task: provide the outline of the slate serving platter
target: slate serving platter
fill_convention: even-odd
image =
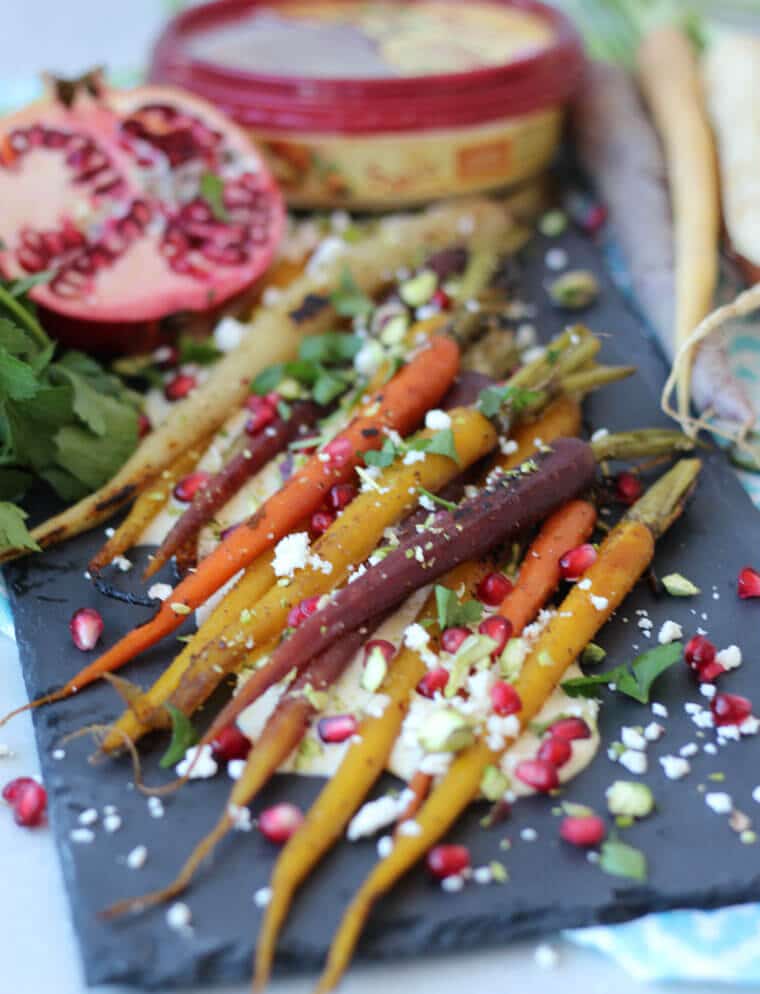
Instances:
[[[760,898],[760,847],[742,844],[724,816],[715,815],[705,804],[703,790],[726,790],[740,809],[753,815],[752,790],[760,780],[760,738],[753,737],[692,758],[692,774],[677,783],[666,779],[656,758],[694,741],[700,746],[715,738],[712,730],[700,734],[684,710],[686,700],[707,704],[682,666],[661,678],[653,696],[669,708],[665,736],[649,748],[649,772],[643,777],[657,796],[658,813],[622,834],[647,854],[650,870],[646,885],[604,874],[580,852],[558,841],[555,802],[541,797],[518,802],[509,820],[488,831],[478,827],[485,808],[472,808],[449,836],[470,846],[474,866],[501,859],[511,875],[508,885],[468,886],[458,895],[445,894],[417,868],[376,908],[358,954],[376,959],[432,954],[498,944],[567,927],[619,922],[655,910],[690,906],[707,908]],[[261,915],[251,896],[266,883],[277,851],[255,832],[234,835],[222,844],[187,896],[193,918],[193,935],[181,936],[166,927],[163,908],[112,924],[97,920],[97,911],[112,901],[163,885],[173,876],[194,843],[214,824],[231,784],[225,775],[191,784],[166,802],[163,819],[150,818],[145,798],[131,787],[131,767],[124,759],[93,766],[86,761],[92,747],[84,739],[67,746],[63,761],[51,757],[62,736],[88,723],[108,721],[121,710],[114,691],[101,685],[66,703],[34,712],[35,729],[50,800],[50,821],[57,840],[88,983],[119,982],[163,989],[186,982],[207,983],[248,978],[254,941]],[[737,600],[736,573],[746,562],[760,559],[760,518],[719,452],[707,453],[699,490],[685,515],[661,543],[656,562],[660,575],[679,570],[703,588],[702,596],[688,600],[659,599],[642,583],[598,639],[608,651],[605,667],[627,660],[650,645],[636,625],[636,608],[646,608],[657,628],[669,617],[683,624],[686,638],[701,624],[720,647],[737,642],[744,651],[745,665],[722,680],[725,689],[760,699],[760,605]],[[75,609],[90,604],[103,613],[108,645],[151,612],[103,598],[84,577],[85,564],[104,539],[101,530],[7,568],[23,670],[30,697],[59,685],[81,665],[82,657],[71,644],[66,623]],[[594,330],[606,333],[603,360],[637,364],[638,376],[593,397],[586,406],[590,427],[614,430],[663,424],[657,400],[666,369],[663,359],[605,275],[597,248],[573,233],[549,242],[537,237],[523,257],[520,296],[539,305],[537,324],[544,339],[560,331],[567,318],[549,305],[544,257],[547,247],[565,247],[573,266],[594,269],[604,287],[599,303],[582,316]],[[374,840],[337,846],[300,894],[280,942],[279,969],[315,971],[320,965],[343,908],[377,857]],[[614,778],[633,779],[601,750],[595,762],[562,793],[566,798],[606,810],[604,791]],[[650,708],[606,691],[600,722],[603,742],[615,740],[622,724],[644,725],[652,719]],[[116,804],[124,822],[120,831],[107,835],[99,824],[92,845],[73,844],[68,837],[82,809]],[[254,811],[284,798],[307,806],[319,789],[319,781],[282,776],[255,802]],[[123,675],[148,686],[177,646],[170,640],[128,667]],[[143,747],[146,782],[157,783],[169,778],[157,765],[166,743],[157,737]],[[125,855],[139,843],[150,852],[144,869],[126,868]],[[116,579],[121,589],[139,589],[138,569]],[[536,842],[520,838],[525,827],[536,829]],[[723,784],[708,779],[709,773],[725,773]],[[513,842],[509,852],[499,846],[505,836]]]

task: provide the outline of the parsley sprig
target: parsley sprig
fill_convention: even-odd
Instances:
[[[419,436],[408,441],[396,441],[387,437],[379,450],[368,451],[364,457],[366,464],[380,468],[385,468],[410,451],[416,451],[443,455],[448,457],[458,464],[460,461],[456,448],[454,435],[452,429],[448,428],[439,431],[430,436]]]
[[[287,363],[273,365],[264,370],[252,382],[251,389],[254,394],[264,395],[277,389],[285,378],[293,379],[321,405],[327,405],[343,393],[355,382],[355,374],[352,368],[339,368],[351,362],[362,346],[362,339],[358,336],[340,332],[329,332],[305,337],[301,343],[297,359]]]
[[[460,601],[455,591],[441,585],[436,585],[434,589],[436,604],[438,624],[442,631],[450,627],[468,627],[479,622],[482,618],[483,612],[483,605],[475,600]]]
[[[570,697],[594,697],[598,695],[598,687],[613,684],[616,690],[642,703],[648,703],[651,687],[658,677],[683,657],[683,645],[678,641],[653,648],[636,657],[630,665],[623,664],[601,673],[576,678],[562,683],[562,688]]]
[[[27,291],[49,277],[47,273],[17,281],[0,281],[0,548],[37,548],[25,525],[25,512],[16,505],[36,479],[46,481],[64,501],[76,500],[105,483],[127,459],[137,444],[138,402],[118,378],[105,371],[95,360],[76,350],[58,354],[55,343],[44,332]]]

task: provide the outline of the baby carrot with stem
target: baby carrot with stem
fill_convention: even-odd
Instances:
[[[514,685],[523,704],[518,719],[522,728],[536,716],[568,668],[628,594],[653,559],[656,539],[678,518],[700,470],[700,460],[683,460],[664,475],[632,508],[601,544],[597,560],[583,576],[592,582],[588,590],[575,585],[533,647]],[[492,750],[482,740],[459,754],[444,778],[415,817],[421,831],[415,836],[398,836],[390,855],[377,864],[353,899],[333,940],[325,970],[315,990],[320,994],[333,990],[346,968],[373,905],[438,841],[478,793],[485,768],[498,761],[505,750]]]
[[[381,692],[391,697],[391,703],[379,718],[366,718],[359,730],[359,740],[350,747],[338,772],[324,788],[307,815],[304,825],[287,844],[275,866],[272,878],[272,896],[257,944],[256,973],[257,987],[263,987],[269,975],[277,935],[286,915],[295,891],[321,857],[337,840],[386,764],[402,725],[410,695],[426,671],[426,666],[417,654],[405,649],[397,658]],[[511,609],[515,617],[515,634],[519,634],[524,624],[522,617],[532,620],[552,593],[559,578],[559,566],[551,561],[550,552],[580,544],[591,534],[597,516],[593,506],[584,501],[571,501],[552,515],[543,526],[526,554],[513,594],[524,584],[528,590],[525,597],[516,594],[513,603],[508,595],[498,611],[502,614]],[[404,818],[412,817],[422,804],[429,782],[424,773],[413,778],[414,799]],[[444,582],[455,589],[466,575],[473,584],[478,564],[470,562],[453,571]],[[541,564],[544,577],[557,576],[552,587],[536,581],[535,571],[525,573],[525,563],[534,560]],[[432,596],[425,611],[436,619],[435,600]]]
[[[349,480],[365,451],[380,448],[384,440],[383,428],[392,428],[406,435],[441,398],[455,377],[459,366],[459,349],[453,341],[444,337],[435,337],[368,403],[343,432],[312,458],[246,522],[228,535],[209,557],[177,586],[152,620],[134,629],[109,650],[70,679],[62,688],[23,707],[21,711],[66,698],[109,672],[113,672],[181,625],[186,615],[209,598],[240,569],[247,566],[318,508],[332,485]],[[2,724],[18,710],[5,717]]]

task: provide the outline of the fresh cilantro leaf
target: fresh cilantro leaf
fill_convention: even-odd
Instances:
[[[605,841],[602,845],[598,864],[603,871],[612,875],[643,881],[647,880],[647,861],[645,855],[639,850],[630,845],[619,840],[611,838]]]
[[[60,363],[55,364],[53,375],[55,379],[61,378],[72,387],[72,400],[74,413],[95,435],[100,436],[104,435],[106,428],[106,422],[103,407],[104,398],[97,389],[86,377]]]
[[[27,400],[31,398],[37,393],[39,386],[34,370],[25,362],[12,355],[7,349],[0,347],[0,395],[6,396],[12,400]]]
[[[372,466],[380,468],[385,468],[391,465],[396,458],[398,453],[394,444],[391,439],[386,438],[380,450],[370,450],[364,453],[364,461],[367,466]]]
[[[439,496],[423,487],[418,485],[417,490],[420,495],[425,497],[440,506],[448,510],[453,511],[457,509],[457,504],[447,500]]]
[[[35,342],[23,328],[8,318],[0,317],[0,346],[13,355],[25,359],[39,351]]]
[[[284,372],[284,368],[282,364],[276,364],[265,369],[254,378],[250,388],[252,393],[262,396],[275,390],[283,378]]]
[[[498,414],[503,407],[508,407],[512,414],[519,414],[536,402],[541,396],[540,392],[507,385],[502,387],[494,386],[486,387],[480,392],[477,404],[478,408],[485,417],[492,418]]]
[[[100,411],[103,421],[103,433],[97,436],[83,426],[67,425],[59,429],[55,436],[56,462],[67,470],[93,490],[112,477],[118,468],[123,464],[134,449],[137,439],[137,412],[132,408],[109,397],[102,397]]]
[[[441,630],[451,627],[468,627],[480,621],[483,613],[483,605],[473,599],[461,602],[454,591],[441,585],[435,585],[435,595],[438,623]]]
[[[25,523],[28,514],[14,504],[2,500],[0,504],[0,547],[4,549],[28,549],[34,551],[39,551],[39,547],[28,530]]]
[[[362,339],[355,335],[339,332],[328,332],[323,334],[306,336],[302,341],[299,348],[298,358],[306,361],[327,364],[337,364],[352,360],[362,347]]]
[[[328,405],[344,391],[346,387],[346,380],[340,375],[327,370],[322,367],[316,380],[313,385],[312,392],[313,397],[317,404],[324,406]]]
[[[198,741],[198,736],[189,718],[181,711],[172,704],[166,705],[172,721],[172,735],[170,744],[159,763],[161,768],[170,768],[184,759],[186,751]]]
[[[445,429],[435,433],[430,439],[430,443],[426,450],[427,452],[446,456],[453,460],[458,465],[460,461],[456,448],[454,435],[452,429]]]
[[[296,380],[304,386],[311,387],[319,379],[320,369],[318,364],[310,361],[299,359],[286,363],[284,367],[284,372],[287,376]]]
[[[196,339],[190,336],[182,336],[178,341],[179,360],[180,364],[193,363],[200,365],[208,365],[213,363],[223,354],[216,345],[213,336],[202,339]]]
[[[19,499],[25,493],[34,478],[30,473],[10,467],[2,467],[0,470],[0,500],[6,500],[10,501]]]
[[[201,175],[199,183],[199,194],[206,201],[216,220],[227,223],[230,219],[224,203],[224,183],[220,176],[208,170]]]
[[[330,296],[330,300],[336,312],[341,316],[348,317],[366,316],[373,310],[372,300],[364,294],[356,283],[349,268],[344,267],[339,286]]]
[[[597,697],[597,688],[613,683],[618,691],[642,703],[648,703],[651,688],[655,680],[664,672],[682,658],[683,647],[680,641],[652,648],[638,656],[632,663],[630,669],[625,663],[601,673],[589,675],[563,682],[561,687],[570,697]]]

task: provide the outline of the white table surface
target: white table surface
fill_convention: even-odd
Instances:
[[[59,865],[48,830],[24,831],[15,826],[9,810],[0,810],[0,991],[4,994],[82,994],[85,989]],[[141,65],[160,24],[163,10],[159,0],[2,0],[0,79],[32,75],[44,69],[73,74],[97,63],[129,68]],[[457,994],[467,989],[486,994],[539,990],[543,994],[610,994],[676,993],[714,994],[714,985],[642,986],[603,957],[558,940],[551,943],[560,955],[558,968],[547,972],[534,962],[535,943],[520,944],[501,951],[468,953],[434,961],[409,962],[352,970],[340,990],[345,994],[386,994],[389,988],[421,994]],[[29,718],[26,714],[1,731],[0,738],[16,755],[0,761],[0,781],[40,772]],[[14,643],[0,635],[0,712],[26,700]],[[308,994],[310,982],[287,980],[272,984],[273,994]],[[248,985],[215,989],[222,994],[247,994]],[[100,987],[97,994],[126,994],[128,988]],[[187,989],[176,994],[194,994]]]

